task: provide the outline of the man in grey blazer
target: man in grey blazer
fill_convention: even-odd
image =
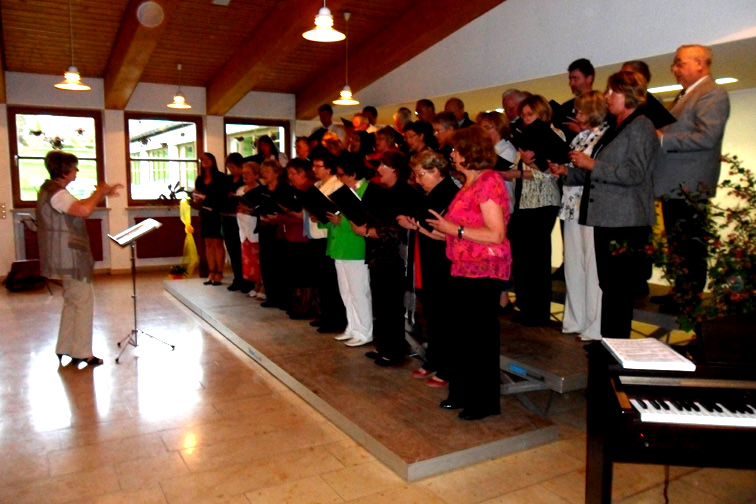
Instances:
[[[694,192],[706,187],[708,197],[714,196],[720,173],[722,140],[730,109],[727,92],[714,82],[710,72],[712,59],[710,48],[699,45],[682,45],[677,51],[671,69],[683,90],[676,99],[671,111],[677,121],[657,131],[661,144],[657,168],[653,177],[655,196],[662,199],[662,208],[665,229],[669,231],[676,225],[680,226],[687,239],[675,245],[672,251],[683,258],[683,266],[689,270],[688,278],[679,279],[675,286],[676,290],[686,289],[701,293],[706,285],[707,262],[707,249],[696,238],[702,235],[703,230],[693,218],[695,212],[686,204],[681,192],[683,186]],[[650,299],[669,309],[675,309],[674,299],[669,295]]]

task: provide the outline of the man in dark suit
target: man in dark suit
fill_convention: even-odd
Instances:
[[[568,80],[571,91],[574,96],[579,96],[592,90],[595,76],[595,70],[589,59],[581,58],[572,62],[568,67]],[[581,131],[581,127],[576,118],[577,113],[574,107],[574,98],[564,103],[563,103],[559,110],[555,110],[554,125],[565,133],[567,143],[569,144],[576,135]]]
[[[689,273],[686,278],[679,279],[675,289],[691,289],[695,292],[702,292],[705,286],[707,269],[706,259],[708,251],[698,238],[704,233],[698,219],[693,219],[695,212],[682,198],[681,187],[685,187],[693,191],[705,190],[707,197],[714,196],[719,177],[721,164],[721,149],[725,126],[730,112],[730,103],[726,91],[714,82],[710,72],[711,50],[707,47],[699,45],[683,45],[677,51],[671,70],[683,88],[670,111],[677,121],[656,131],[661,143],[658,166],[653,178],[656,198],[661,198],[665,229],[669,232],[676,224],[681,227],[685,238],[674,245],[670,244],[671,252],[681,257]],[[672,295],[653,297],[652,301],[675,308]]]
[[[464,104],[461,99],[454,97],[447,100],[444,111],[453,113],[457,121],[457,129],[461,129],[475,124],[469,117],[464,108]]]

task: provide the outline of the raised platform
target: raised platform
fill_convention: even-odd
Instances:
[[[380,368],[364,357],[365,347],[349,348],[333,340],[332,335],[319,334],[304,321],[291,321],[281,310],[260,307],[258,302],[220,287],[204,286],[201,279],[165,281],[164,288],[300,396],[400,476],[411,481],[557,440],[557,427],[551,422],[527,410],[512,397],[502,397],[502,415],[475,422],[465,422],[458,419],[456,413],[440,410],[437,404],[446,397],[447,390],[429,388],[420,380],[414,380],[408,375],[420,362],[411,359],[399,368]]]

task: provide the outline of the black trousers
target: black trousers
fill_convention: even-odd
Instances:
[[[450,321],[451,310],[457,308],[453,304],[456,300],[456,296],[449,296],[450,282],[452,282],[450,275],[439,275],[432,277],[423,275],[423,288],[418,291],[418,296],[421,303],[425,317],[428,342],[426,353],[426,361],[422,368],[431,371],[435,371],[439,379],[449,380],[449,371],[454,355],[452,332],[450,328]],[[462,296],[466,293],[457,293]]]
[[[599,284],[602,290],[601,336],[611,338],[630,338],[634,299],[632,287],[645,258],[644,248],[648,244],[651,228],[647,226],[618,228],[594,227],[594,240]]]
[[[675,286],[675,290],[686,289],[698,293],[702,292],[706,284],[708,251],[705,243],[700,239],[706,234],[701,225],[701,216],[696,216],[697,212],[682,199],[672,199],[662,202],[662,210],[665,229],[668,234],[683,235],[685,239],[668,240],[669,251],[682,259],[682,267],[688,270],[688,274],[678,279]],[[674,232],[675,227],[680,229]]]
[[[338,285],[338,279],[334,260],[326,255],[326,239],[311,240],[313,254],[315,258],[316,270],[314,281],[320,304],[320,318],[321,326],[340,330],[347,327],[346,311],[340,293]]]
[[[551,232],[555,224],[558,207],[551,206],[532,209],[516,210],[510,221],[510,236],[512,252],[512,269],[517,305],[523,317],[531,321],[544,324],[549,322],[552,296],[551,275]]]
[[[405,282],[404,268],[401,264],[370,268],[370,284],[372,297],[374,322],[373,329],[373,337],[376,344],[376,350],[381,354],[391,360],[400,360],[404,358],[407,345],[405,338],[405,309],[404,304]]]
[[[268,303],[287,309],[291,301],[292,288],[287,269],[287,251],[286,242],[278,238],[276,234],[276,226],[260,226],[259,234],[261,275]]]
[[[449,286],[451,291],[457,293],[454,312],[449,315],[450,324],[448,329],[453,342],[454,360],[450,375],[449,400],[472,412],[479,411],[495,413],[500,411],[500,330],[498,317],[499,295],[501,288],[501,281],[497,279],[453,277]]]
[[[224,216],[222,221],[223,223],[223,236],[226,248],[230,259],[234,280],[237,284],[241,284],[245,283],[242,272],[241,245],[237,218]]]

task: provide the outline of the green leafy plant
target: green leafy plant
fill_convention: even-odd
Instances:
[[[168,195],[162,194],[157,198],[160,200],[166,200],[175,201],[180,199],[178,195],[182,193],[188,196],[188,193],[184,187],[180,185],[180,181],[178,181],[173,185],[168,184]]]
[[[687,239],[683,224],[668,230],[663,237],[656,237],[647,252],[654,257],[654,264],[662,268],[665,279],[675,287],[673,294],[681,310],[678,321],[682,329],[691,330],[704,320],[756,311],[756,176],[742,165],[737,156],[722,158],[729,166],[728,178],[719,185],[720,190],[724,191],[735,201],[727,206],[707,200],[708,188],[702,186],[695,192],[683,187],[681,193],[687,204],[695,210],[693,217],[703,232],[696,239],[706,246],[708,251],[708,287],[710,292],[702,295],[695,293],[687,279],[687,274],[682,257],[674,253],[676,242]]]
[[[186,265],[182,264],[177,264],[170,267],[169,274],[172,276],[186,276],[188,271]]]

